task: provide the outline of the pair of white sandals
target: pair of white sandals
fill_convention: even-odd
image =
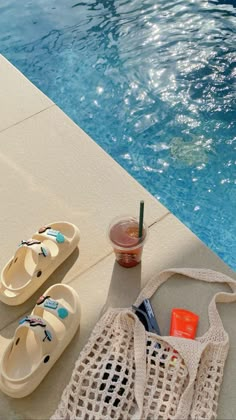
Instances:
[[[38,300],[31,314],[21,319],[13,337],[3,355],[0,368],[0,389],[6,394],[12,397],[19,398],[25,397],[34,391],[70,342],[78,329],[80,323],[81,311],[79,297],[73,288],[64,284],[54,284]],[[65,261],[78,245],[80,238],[79,229],[73,224],[66,222],[56,222],[41,228],[28,241],[21,241],[15,254],[6,265],[2,272],[0,282],[0,300],[9,305],[18,305],[24,302],[37,291],[60,264]]]

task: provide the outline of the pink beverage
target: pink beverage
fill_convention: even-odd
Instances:
[[[115,254],[117,262],[122,266],[127,268],[135,266],[140,263],[142,255],[143,246],[146,238],[147,231],[147,227],[143,224],[143,230],[141,239],[138,237],[139,231],[139,224],[137,220],[133,217],[127,216],[126,218],[125,216],[121,218],[116,218],[111,224],[109,228],[109,238],[112,244]]]

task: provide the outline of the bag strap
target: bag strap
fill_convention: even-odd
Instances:
[[[137,299],[136,298],[135,306],[139,306],[144,299],[149,299],[164,282],[174,275],[178,274],[198,280],[215,283],[226,283],[231,289],[233,293],[224,292],[220,292],[216,293],[210,303],[208,308],[209,322],[211,327],[215,327],[220,328],[224,330],[222,322],[220,316],[216,307],[217,302],[227,303],[236,301],[236,281],[231,278],[225,274],[208,269],[179,268],[170,268],[172,269],[165,270],[154,276],[150,280],[144,287],[141,291]]]
[[[137,410],[133,415],[131,420],[141,419],[142,417],[143,408],[144,392],[146,381],[146,336],[144,327],[137,317],[135,318],[134,335],[134,358],[136,370],[135,377],[134,389],[135,397],[137,405]]]

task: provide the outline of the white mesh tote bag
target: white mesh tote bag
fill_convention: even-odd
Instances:
[[[208,311],[209,317],[209,329],[204,335],[193,340],[179,337],[163,336],[147,332],[132,309],[109,309],[96,325],[85,347],[81,353],[75,365],[70,382],[64,391],[57,410],[51,418],[53,420],[63,419],[67,420],[80,419],[86,420],[121,419],[154,420],[215,419],[217,414],[217,405],[229,343],[228,335],[225,331],[216,306],[216,302],[231,302],[236,301],[236,281],[223,274],[209,270],[193,269],[172,269],[162,272],[150,280],[141,292],[134,305],[139,306],[145,298],[149,299],[163,282],[176,273],[207,282],[227,283],[234,293],[219,292],[214,296],[209,305]]]

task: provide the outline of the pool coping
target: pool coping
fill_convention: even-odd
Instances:
[[[1,194],[2,241],[4,245],[0,258],[2,268],[11,256],[18,240],[30,235],[42,224],[62,219],[69,220],[78,225],[81,231],[81,238],[79,249],[56,271],[39,291],[24,304],[17,307],[8,307],[0,302],[0,356],[15,330],[19,318],[33,308],[37,296],[53,283],[62,282],[72,285],[79,293],[82,305],[82,318],[80,332],[35,392],[30,396],[21,400],[13,400],[0,393],[1,415],[30,419],[44,419],[53,414],[61,394],[69,379],[74,363],[101,313],[108,306],[129,306],[145,282],[157,272],[170,267],[185,267],[208,268],[223,272],[236,279],[236,274],[167,209],[153,197],[102,149],[56,105],[39,90],[8,61],[0,54],[0,103],[2,118],[0,125],[0,137],[1,145],[0,156],[1,164],[0,169],[3,182]],[[115,216],[121,214],[136,214],[140,199],[145,200],[145,219],[149,227],[150,234],[144,249],[143,260],[140,266],[128,270],[116,265],[106,233],[108,222]],[[231,346],[219,404],[219,418],[231,418],[234,408],[235,381],[231,371],[236,361],[234,349],[236,345],[236,334],[231,339]],[[205,288],[201,287],[192,295],[189,288],[192,283],[190,279],[187,286],[181,282],[182,294],[172,285],[163,296],[163,301],[167,307],[172,298],[171,289],[183,306],[187,297],[190,307],[204,314],[203,330],[207,324],[202,300],[203,294],[209,296],[217,289],[213,287]],[[231,308],[224,308],[222,313],[231,336],[235,331],[231,321],[233,312]],[[168,318],[160,313],[160,324],[164,331],[168,329]],[[62,368],[66,362],[67,372]],[[46,398],[50,389],[51,398]]]

